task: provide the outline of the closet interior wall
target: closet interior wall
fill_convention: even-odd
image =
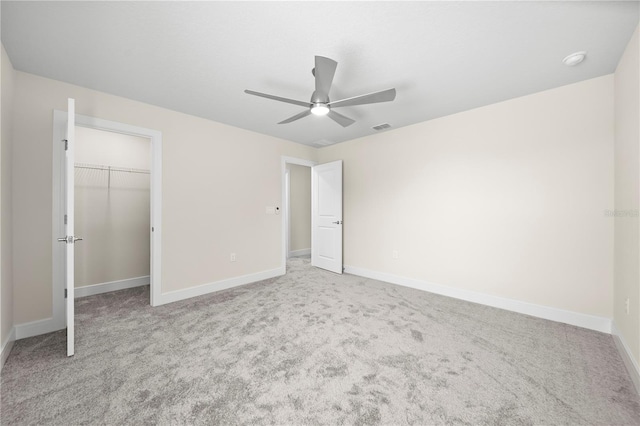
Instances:
[[[150,271],[150,141],[144,138],[82,127],[76,127],[75,187],[75,218],[76,234],[84,239],[77,245],[75,263],[75,287],[96,286],[131,280],[141,284],[147,284]]]

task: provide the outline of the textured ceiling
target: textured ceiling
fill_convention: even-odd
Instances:
[[[634,1],[504,2],[76,2],[1,2],[1,40],[16,69],[191,114],[231,125],[309,145],[319,141],[340,142],[375,133],[371,127],[385,122],[396,128],[488,104],[612,73],[638,22],[639,3]],[[330,99],[335,100],[393,87],[398,92],[395,102],[342,108],[338,111],[358,121],[346,129],[325,117],[310,116],[290,124],[275,124],[303,110],[299,107],[246,95],[242,90],[247,89],[308,101],[314,88],[312,69],[315,55],[327,56],[339,62]],[[572,69],[560,62],[567,54],[583,49],[589,52],[586,62]]]

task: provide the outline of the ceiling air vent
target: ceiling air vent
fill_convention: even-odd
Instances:
[[[391,125],[387,123],[382,123],[384,124],[377,125],[371,128],[377,131],[379,131],[387,129],[391,127]]]

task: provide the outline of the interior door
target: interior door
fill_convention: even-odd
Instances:
[[[342,257],[343,251],[342,212],[342,160],[337,161],[312,167],[312,265],[340,274],[343,272],[343,261]]]
[[[68,114],[65,145],[65,168],[64,175],[65,197],[65,236],[57,240],[66,244],[65,254],[66,314],[67,336],[67,356],[74,356],[74,252],[75,242],[82,239],[74,236],[74,178],[75,174],[74,167],[75,127],[75,106],[74,99],[68,99]]]

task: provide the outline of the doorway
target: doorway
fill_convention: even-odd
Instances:
[[[80,127],[145,138],[150,141],[149,194],[149,218],[150,236],[147,242],[149,249],[149,266],[150,302],[151,306],[158,306],[162,304],[161,293],[161,260],[162,224],[161,216],[162,196],[162,133],[156,130],[75,114],[75,124]],[[46,332],[64,329],[67,325],[65,295],[66,260],[64,245],[57,241],[59,237],[65,235],[65,201],[66,197],[65,182],[65,144],[67,123],[69,114],[65,111],[54,110],[53,141],[53,162],[52,191],[53,201],[52,224],[52,248],[53,256],[52,285],[53,315]]]
[[[311,167],[293,164],[287,164],[287,171],[286,169],[288,195],[286,200],[287,224],[288,239],[287,242],[288,249],[287,254],[287,258],[296,257],[310,257],[311,253]]]
[[[308,167],[311,173],[311,244],[310,249],[311,265],[339,274],[343,274],[343,212],[342,208],[343,188],[343,160],[337,160],[319,165],[312,161],[288,157],[282,157],[282,198],[285,212],[282,223],[282,269],[285,274],[290,244],[290,199],[291,187],[290,176],[291,165],[298,165]]]
[[[74,294],[76,298],[141,286],[150,285],[150,186],[151,144],[148,138],[77,126],[75,130],[75,204],[74,209],[75,233],[83,238],[82,242],[76,245],[75,255]]]
[[[311,256],[311,168],[317,164],[312,161],[289,157],[282,157],[283,184],[283,193],[282,198],[284,202],[283,227],[283,238],[282,263],[285,271],[288,258],[293,257]]]

